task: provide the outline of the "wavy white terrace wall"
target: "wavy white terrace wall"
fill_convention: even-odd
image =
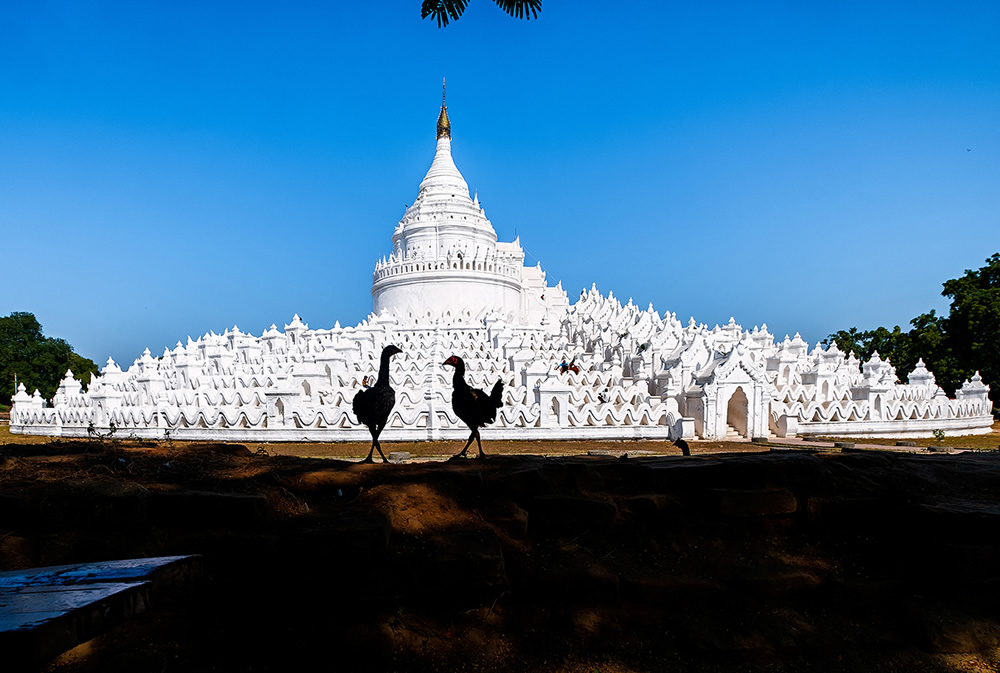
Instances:
[[[296,317],[282,332],[274,328],[257,337],[234,328],[220,335],[211,333],[153,357],[147,352],[124,372],[110,361],[86,391],[69,375],[51,404],[20,389],[11,414],[11,432],[83,437],[89,429],[141,437],[189,439],[366,441],[368,434],[351,412],[351,401],[366,376],[375,375],[382,346],[394,342],[405,352],[393,359],[390,379],[398,397],[385,434],[386,440],[463,439],[469,432],[450,409],[451,372],[440,364],[453,353],[466,359],[470,383],[488,389],[499,376],[505,380],[504,406],[486,436],[511,439],[672,438],[723,438],[738,428],[744,436],[814,434],[869,436],[927,436],[939,429],[951,435],[991,431],[989,389],[975,376],[950,400],[920,363],[907,385],[896,382],[894,369],[876,356],[861,369],[856,359],[817,346],[811,353],[799,337],[775,343],[765,328],[746,332],[734,323],[710,330],[704,325],[682,326],[671,313],[664,316],[600,295],[594,288],[565,312],[562,320],[547,327],[511,326],[498,312],[475,317],[465,312],[444,321],[392,315],[372,316],[357,327],[311,330]],[[734,428],[731,401],[738,395],[745,414]],[[574,359],[581,372],[560,373],[560,363]]]

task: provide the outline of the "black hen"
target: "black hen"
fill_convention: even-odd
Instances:
[[[502,406],[503,381],[498,379],[488,396],[483,390],[470,387],[464,378],[465,370],[464,362],[460,357],[452,355],[442,365],[452,365],[455,369],[453,380],[452,407],[456,414],[472,431],[465,447],[455,457],[464,457],[473,440],[476,440],[479,451],[479,458],[484,458],[480,437],[479,428],[495,421],[497,409]]]
[[[395,402],[395,393],[389,382],[389,363],[392,356],[403,351],[394,345],[388,345],[382,350],[378,378],[372,387],[359,391],[355,396],[352,404],[353,410],[359,421],[367,426],[372,436],[372,446],[368,455],[364,462],[373,462],[373,453],[377,449],[384,462],[389,462],[381,449],[378,438],[384,428]]]

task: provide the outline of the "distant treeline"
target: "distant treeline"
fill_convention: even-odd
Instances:
[[[937,315],[933,309],[909,321],[913,329],[903,332],[898,325],[891,330],[881,327],[868,331],[860,331],[853,327],[830,335],[822,344],[836,343],[843,352],[853,351],[859,359],[867,360],[876,350],[882,358],[890,360],[902,381],[921,358],[934,375],[938,384],[950,395],[977,371],[990,387],[995,413],[1000,397],[1000,252],[986,259],[986,265],[976,270],[967,270],[962,277],[944,281],[942,295],[951,299],[948,317]]]
[[[72,370],[75,377],[85,383],[89,382],[91,373],[99,374],[99,369],[94,362],[75,353],[70,345],[63,339],[45,337],[40,324],[33,314],[25,312],[13,312],[9,316],[0,318],[0,405],[10,405],[15,389],[15,374],[19,384],[23,382],[29,394],[37,388],[46,400],[52,398],[67,370]]]

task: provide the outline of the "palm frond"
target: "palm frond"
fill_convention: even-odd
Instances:
[[[494,0],[495,4],[510,16],[520,19],[526,19],[537,18],[537,14],[541,9],[542,0]]]
[[[429,16],[437,20],[439,27],[447,26],[451,20],[456,20],[461,17],[468,4],[469,0],[424,0],[422,4],[421,13],[421,18],[425,19]]]
[[[425,19],[431,17],[437,20],[439,27],[445,27],[452,21],[460,18],[468,5],[469,0],[423,0],[421,10],[421,18]],[[494,0],[495,4],[503,11],[514,18],[525,19],[537,18],[538,14],[541,9],[542,0]]]

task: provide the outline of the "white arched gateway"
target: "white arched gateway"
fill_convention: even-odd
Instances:
[[[690,414],[701,419],[699,436],[708,439],[722,439],[735,436],[747,438],[767,436],[769,432],[769,419],[772,401],[776,398],[776,389],[760,366],[752,360],[742,343],[738,343],[728,354],[712,360],[693,374],[693,383],[685,395]]]

